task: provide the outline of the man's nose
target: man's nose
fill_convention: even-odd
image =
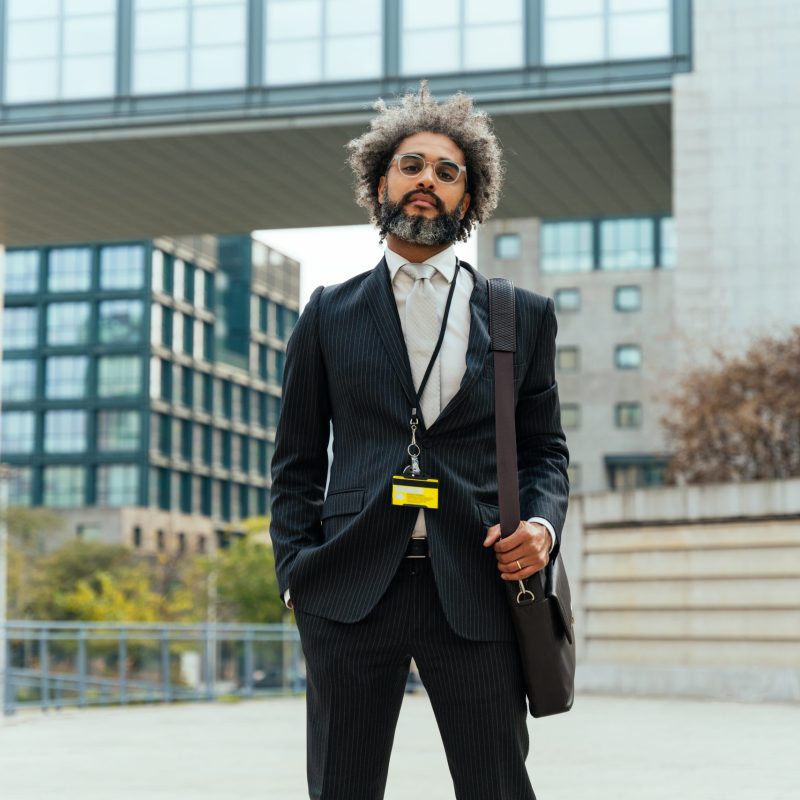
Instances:
[[[435,183],[434,165],[432,164],[426,163],[422,171],[419,176],[418,186],[423,186],[433,187]]]

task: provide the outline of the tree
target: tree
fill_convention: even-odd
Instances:
[[[219,551],[214,559],[210,559],[210,567],[216,570],[218,614],[220,621],[262,623],[281,622],[285,608],[279,596],[272,548],[265,544],[251,541],[247,536],[234,541],[229,548]]]
[[[10,619],[17,619],[27,615],[26,611],[31,601],[31,593],[38,580],[37,574],[40,564],[41,556],[45,553],[47,540],[59,532],[63,524],[62,519],[54,512],[48,509],[13,506],[7,509],[5,516],[8,531],[7,614]]]
[[[726,356],[718,350],[714,352],[714,364],[711,368],[692,370],[680,383],[680,390],[670,398],[670,410],[661,420],[671,444],[673,455],[667,468],[666,482],[699,484],[714,482],[735,482],[763,479],[783,479],[800,476],[800,326],[795,326],[786,339],[763,337],[754,342],[744,356]]]

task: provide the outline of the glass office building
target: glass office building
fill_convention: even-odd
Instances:
[[[12,248],[6,252],[5,310],[3,315],[2,416],[2,460],[14,468],[10,484],[10,504],[40,505],[64,509],[134,507],[208,519],[220,527],[267,512],[269,505],[269,470],[279,409],[285,347],[299,312],[299,264],[247,235]],[[139,537],[147,518],[139,515]]]

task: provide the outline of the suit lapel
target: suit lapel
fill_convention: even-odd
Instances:
[[[395,300],[390,281],[388,267],[384,257],[362,284],[375,324],[388,356],[396,372],[411,407],[416,406],[416,399],[409,359]]]
[[[466,368],[457,392],[441,411],[431,427],[440,427],[469,394],[472,387],[481,374],[490,345],[488,303],[488,283],[485,277],[469,264],[460,259],[460,264],[470,272],[474,279],[474,286],[470,298],[470,327],[466,357]]]

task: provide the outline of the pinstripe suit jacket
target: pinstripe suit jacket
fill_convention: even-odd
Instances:
[[[406,467],[410,412],[416,400],[409,361],[385,259],[373,269],[340,284],[315,289],[288,342],[283,383],[283,399],[272,463],[271,535],[281,596],[290,587],[293,604],[302,611],[349,624],[365,617],[384,594],[403,556],[419,509],[391,505],[390,477]],[[462,261],[476,280],[470,300],[470,325],[465,373],[458,391],[429,427],[421,417],[417,436],[424,470],[441,480],[439,509],[425,511],[432,567],[445,615],[457,635],[476,640],[514,640],[504,585],[497,569],[494,550],[482,546],[487,527],[499,522],[496,469],[493,376],[488,324],[487,278]],[[557,326],[552,299],[530,291],[516,289],[518,337],[514,368],[521,518],[543,517],[551,522],[557,535],[551,558],[556,558],[568,502],[568,452],[561,424],[554,361]],[[333,459],[326,497],[330,421],[333,425]]]

